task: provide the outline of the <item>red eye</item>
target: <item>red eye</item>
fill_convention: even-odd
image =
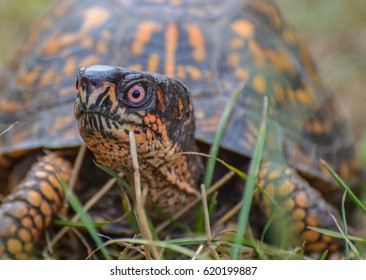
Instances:
[[[75,80],[74,85],[74,89],[77,94],[78,92],[78,80]]]
[[[133,86],[133,87],[129,89],[127,96],[129,102],[131,102],[135,104],[140,103],[145,97],[145,91],[143,87],[139,86]]]

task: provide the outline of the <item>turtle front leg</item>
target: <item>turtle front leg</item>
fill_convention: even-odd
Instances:
[[[60,210],[64,200],[64,195],[60,184],[60,180],[68,181],[71,173],[71,167],[69,162],[56,154],[50,154],[39,159],[30,169],[23,180],[14,188],[12,193],[5,198],[0,208],[0,259],[27,259],[32,257],[34,247],[43,232],[50,224],[54,215]]]
[[[335,216],[336,220],[341,224],[341,219],[338,210],[325,201],[320,192],[311,187],[294,169],[282,164],[270,162],[263,162],[258,177],[258,183],[276,202],[276,207],[264,194],[257,194],[256,199],[266,218],[269,219],[274,212],[275,208],[279,206],[279,211],[275,213],[273,229],[270,238],[277,240],[282,237],[278,236],[284,234],[291,245],[304,245],[305,251],[312,255],[319,255],[326,250],[331,254],[341,250],[344,245],[344,241],[340,239],[335,238],[322,234],[311,229],[308,227],[316,227],[338,231],[337,226],[331,215]]]

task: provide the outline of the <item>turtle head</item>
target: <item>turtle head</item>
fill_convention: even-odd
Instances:
[[[135,71],[120,67],[96,65],[86,68],[81,68],[77,74],[75,85],[77,93],[77,99],[75,105],[75,114],[78,124],[80,135],[96,157],[98,162],[115,171],[130,170],[132,166],[130,155],[129,132],[133,131],[135,136],[137,151],[141,165],[150,165],[156,168],[169,160],[174,154],[185,151],[194,145],[194,122],[192,98],[188,91],[179,81],[157,74]]]

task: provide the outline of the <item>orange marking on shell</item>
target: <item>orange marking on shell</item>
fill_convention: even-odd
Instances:
[[[245,41],[241,38],[237,38],[239,37],[232,39],[229,43],[230,48],[235,49],[242,49],[244,47],[245,43]]]
[[[283,32],[283,37],[285,41],[289,44],[290,44],[294,45],[298,43],[298,39],[296,35],[293,31],[292,29],[288,28],[286,28]]]
[[[143,69],[143,68],[142,64],[132,64],[134,65],[129,65],[126,67],[132,70],[138,71],[142,71]]]
[[[43,48],[43,54],[46,56],[50,56],[54,55],[59,52],[63,48],[67,46],[71,45],[79,40],[79,34],[75,33],[66,33],[57,37],[53,37],[49,39],[46,43]]]
[[[229,65],[233,67],[237,66],[237,64],[238,66],[241,60],[241,54],[238,52],[233,52],[229,54],[227,60]],[[237,70],[239,70],[238,68]]]
[[[187,29],[188,37],[189,42],[193,49],[193,57],[196,62],[201,63],[206,60],[206,56],[205,39],[201,29],[200,26],[193,24],[187,24],[186,29]]]
[[[158,54],[156,53],[154,53],[149,56],[147,66],[147,71],[150,72],[154,73],[157,72],[159,65],[160,58]]]
[[[247,20],[241,19],[237,19],[239,20],[235,20],[231,25],[232,30],[237,34],[242,37],[244,38],[248,38],[252,37],[255,31],[255,28],[253,24]]]
[[[166,47],[165,52],[165,75],[172,77],[175,75],[175,65],[176,51],[178,46],[179,32],[176,22],[175,24],[174,22],[167,25],[165,36],[165,43]]]
[[[279,82],[275,82],[273,87],[274,93],[276,98],[275,99],[277,103],[282,104],[286,101],[285,98],[285,93],[283,89],[283,88]]]
[[[76,70],[78,66],[77,65],[76,59],[73,57],[69,57],[66,61],[63,70],[64,74],[68,76],[75,75]]]
[[[266,90],[266,82],[263,76],[258,75],[253,78],[253,88],[259,93],[263,94]]]
[[[17,83],[27,85],[31,85],[36,82],[40,75],[42,70],[40,66],[36,66],[29,71],[30,70],[25,70],[21,69],[18,73],[17,78]]]
[[[140,23],[135,34],[135,39],[131,47],[131,53],[136,56],[137,56],[141,55],[143,51],[145,46],[151,39],[154,33],[162,29],[161,25],[157,24],[156,22],[150,21],[146,21],[141,23]]]
[[[263,51],[263,50],[258,43],[254,41],[250,41],[249,46],[250,50],[253,52],[255,60],[256,66],[259,68],[263,68],[265,65],[265,57]]]
[[[259,11],[260,11],[268,16],[274,26],[278,28],[279,27],[281,26],[281,18],[275,5],[269,2],[261,1],[254,1],[254,5],[256,5]]]
[[[234,74],[236,78],[241,80],[245,81],[249,78],[249,74],[248,70],[240,68],[238,69],[236,69],[235,74]]]
[[[86,37],[87,33],[106,22],[109,16],[109,11],[103,8],[97,7],[91,7],[84,12],[83,19],[84,19],[83,24],[81,28],[78,32],[72,33],[65,33],[61,35],[56,37],[50,38],[43,48],[43,54],[46,56],[50,56],[60,52],[61,49],[76,43],[79,42],[85,45],[82,46],[90,47],[93,41],[91,37]]]
[[[177,68],[177,77],[182,80],[185,80],[186,78],[186,70],[184,65],[178,65]]]
[[[110,13],[107,9],[100,7],[91,7],[85,11],[83,17],[84,19],[81,31],[85,33],[90,31],[94,29],[99,26],[103,25],[108,19],[110,15]]]
[[[56,75],[55,70],[52,68],[49,69],[43,73],[40,79],[40,84],[43,88],[44,87],[48,85],[53,83]]]
[[[202,72],[196,67],[192,67],[194,66],[190,67],[189,68],[189,75],[190,75],[192,79],[196,80],[200,80],[202,77]]]
[[[79,64],[81,68],[82,67],[87,67],[91,65],[98,64],[100,60],[99,56],[95,55],[92,55],[88,56],[82,59]]]

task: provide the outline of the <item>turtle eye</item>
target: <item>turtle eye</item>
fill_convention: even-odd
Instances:
[[[135,105],[136,105],[142,102],[144,99],[146,95],[145,90],[142,86],[140,86],[137,85],[132,87],[128,90],[127,96],[127,100],[131,103]]]

